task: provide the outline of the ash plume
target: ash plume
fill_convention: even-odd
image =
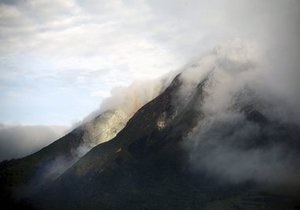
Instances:
[[[196,124],[186,136],[186,140],[183,145],[188,154],[191,168],[196,171],[204,171],[211,176],[215,176],[222,180],[238,183],[248,181],[252,181],[274,186],[292,186],[296,188],[300,186],[300,170],[299,166],[300,160],[299,149],[300,125],[297,116],[298,109],[292,109],[290,101],[282,101],[283,96],[279,93],[275,94],[265,79],[268,75],[273,76],[268,66],[264,61],[265,57],[256,46],[251,43],[239,40],[234,40],[221,45],[211,52],[201,58],[181,73],[182,84],[178,99],[173,103],[180,107],[185,106],[185,101],[189,102],[197,89],[197,84],[206,79],[204,88],[204,96],[193,104],[193,108],[200,114]]]
[[[127,87],[118,87],[114,88],[111,92],[111,96],[103,101],[100,106],[99,110],[92,113],[84,119],[82,123],[84,131],[84,142],[87,147],[93,147],[99,144],[110,140],[118,134],[125,126],[128,120],[143,106],[156,97],[168,86],[171,81],[175,72],[170,72],[170,73],[161,78],[154,80],[136,81]]]

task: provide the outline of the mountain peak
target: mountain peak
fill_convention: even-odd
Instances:
[[[276,113],[270,111],[269,106],[273,102],[261,96],[252,79],[256,78],[256,65],[249,53],[240,53],[245,49],[239,45],[238,49],[226,54],[227,50],[218,49],[194,63],[163,85],[160,83],[159,87],[141,102],[133,99],[137,96],[129,97],[132,101],[125,97],[122,103],[118,103],[87,121],[70,133],[47,147],[32,155],[22,159],[2,164],[0,168],[0,180],[4,187],[1,193],[10,199],[15,195],[17,199],[24,198],[20,204],[39,209],[144,209],[197,209],[201,208],[214,209],[221,205],[226,209],[232,209],[228,202],[242,209],[259,209],[263,207],[270,209],[282,209],[291,208],[299,204],[298,195],[300,183],[299,177],[300,171],[299,166],[300,130],[298,125],[275,118]],[[246,70],[235,73],[240,68]]]

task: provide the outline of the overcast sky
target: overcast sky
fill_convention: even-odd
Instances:
[[[20,124],[69,125],[83,118],[98,107],[103,99],[109,95],[112,88],[121,85],[128,85],[134,80],[139,80],[158,77],[172,70],[176,70],[200,54],[212,48],[217,44],[227,40],[238,38],[257,42],[268,50],[274,50],[270,46],[277,46],[276,50],[287,51],[293,51],[292,55],[299,56],[299,49],[295,43],[299,36],[299,0],[268,0],[264,1],[228,0],[150,0],[108,0],[104,1],[92,0],[0,0],[0,122],[6,124]],[[285,60],[279,63],[289,63],[290,56],[286,56]]]

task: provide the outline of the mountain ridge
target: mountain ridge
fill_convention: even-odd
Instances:
[[[240,61],[236,56],[241,53],[227,54],[221,50],[196,62],[174,77],[171,83],[155,97],[140,108],[123,124],[123,118],[114,116],[114,110],[96,116],[86,123],[90,123],[92,127],[82,125],[59,140],[36,153],[23,159],[2,163],[0,167],[1,197],[12,209],[16,206],[21,209],[172,209],[299,209],[300,203],[299,157],[300,145],[300,126],[295,123],[280,119],[270,107],[272,103],[269,99],[269,94],[262,97],[249,81],[255,77],[252,71],[257,64],[242,53]],[[98,144],[91,149],[84,154],[80,153],[81,145]],[[59,172],[51,176],[52,166],[46,163],[49,159]],[[21,188],[29,183],[35,188]],[[110,117],[116,117],[117,120],[110,123]],[[109,126],[106,131],[102,129],[102,125],[106,128],[106,121]],[[18,195],[16,200],[11,196]],[[236,80],[238,75],[240,80]]]
[[[291,207],[296,204],[292,197],[286,200],[281,196],[276,196],[251,181],[236,184],[225,181],[221,181],[209,176],[205,171],[194,173],[186,164],[189,158],[186,152],[181,148],[188,134],[204,116],[197,105],[199,100],[203,101],[205,97],[205,89],[213,77],[210,74],[196,85],[197,88],[183,108],[178,112],[174,106],[174,101],[182,84],[179,74],[173,81],[169,87],[160,95],[138,110],[116,137],[95,147],[47,188],[43,192],[43,196],[38,195],[35,199],[39,200],[36,205],[37,208],[43,208],[60,209],[63,200],[72,201],[64,207],[80,209],[86,208],[91,209],[99,208],[106,209],[130,209],[134,208],[165,209],[181,209],[208,208],[215,205],[215,201],[226,202],[227,199],[233,199],[235,204],[229,205],[227,209],[231,209],[235,205],[250,208],[238,199],[251,199],[247,196],[262,197],[263,201],[255,200],[250,206],[258,209],[267,205],[267,209],[280,209],[284,207]],[[249,121],[260,124],[268,123],[265,117],[252,106],[240,109]],[[166,122],[171,121],[161,128],[157,122],[163,114]],[[91,205],[85,201],[92,199]],[[254,143],[254,147],[260,146]],[[278,201],[274,202],[275,196]]]

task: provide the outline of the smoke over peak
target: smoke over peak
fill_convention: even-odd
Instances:
[[[185,101],[188,102],[193,95],[196,90],[197,92],[197,85],[206,78],[210,78],[206,85],[205,90],[206,94],[209,95],[203,108],[206,109],[219,109],[221,112],[225,105],[226,106],[230,105],[233,95],[234,95],[249,83],[253,84],[256,83],[257,85],[261,83],[260,77],[263,73],[261,59],[262,53],[256,45],[255,43],[235,39],[235,40],[227,42],[217,47],[213,50],[184,68],[184,69],[180,76],[182,83],[182,85],[179,91],[179,96],[177,103],[182,105]]]
[[[235,39],[221,44],[176,72],[181,84],[172,103],[177,113],[186,108],[193,109],[200,114],[195,126],[190,128],[190,132],[185,135],[184,147],[189,157],[189,165],[196,171],[204,171],[208,174],[232,182],[237,183],[251,180],[261,183],[268,183],[272,185],[300,185],[300,180],[296,177],[300,174],[300,170],[297,166],[300,161],[296,148],[300,145],[298,138],[300,134],[296,132],[289,134],[290,130],[299,130],[299,125],[295,124],[296,120],[289,118],[298,110],[290,109],[289,100],[282,102],[282,92],[273,91],[269,81],[275,78],[277,69],[273,69],[264,51],[254,42]],[[162,93],[169,86],[176,73],[172,72],[161,79],[136,82],[127,87],[118,87],[112,90],[111,97],[103,101],[101,108],[90,115],[80,124],[84,131],[83,144],[74,151],[74,159],[66,160],[60,157],[46,167],[46,174],[60,174],[93,147],[114,138],[126,125],[129,119],[144,105]],[[168,116],[162,113],[156,122],[158,130],[163,130],[168,124]],[[202,88],[203,96],[194,100],[198,89]],[[281,171],[275,175],[274,171]]]
[[[278,69],[274,68],[264,51],[254,42],[235,39],[220,45],[184,67],[179,71],[180,75],[181,85],[173,104],[179,112],[191,102],[200,83],[206,81],[203,87],[203,96],[194,102],[192,108],[200,113],[197,125],[187,134],[184,146],[189,156],[189,163],[195,171],[205,171],[209,174],[231,182],[237,183],[251,180],[261,183],[267,183],[271,185],[285,185],[300,184],[298,177],[300,170],[297,166],[300,161],[300,157],[292,146],[299,145],[299,133],[288,134],[290,130],[299,128],[297,121],[291,118],[298,109],[291,109],[289,100],[283,102],[284,95],[280,92],[273,91],[270,81],[276,78]],[[160,94],[169,84],[175,73],[174,72],[161,79],[145,82],[136,82],[128,87],[119,87],[112,90],[112,96],[103,102],[100,109],[88,117],[84,126],[85,132],[84,139],[86,150],[115,137],[125,126],[127,122],[141,107]],[[165,119],[162,115],[157,122],[158,130],[165,128]],[[279,171],[276,175],[273,171]]]
[[[285,185],[299,187],[300,183],[299,177],[300,173],[298,149],[300,144],[299,124],[290,117],[299,110],[289,107],[289,101],[283,103],[281,92],[275,93],[267,81],[275,75],[265,60],[266,56],[254,45],[240,40],[234,40],[218,47],[188,67],[181,74],[182,85],[179,96],[175,103],[180,108],[190,102],[194,96],[199,84],[205,82],[203,87],[203,96],[193,104],[193,108],[200,113],[197,125],[191,129],[184,144],[190,158],[190,163],[193,169],[203,171],[213,176],[236,183],[247,181],[253,181],[273,185]]]
[[[300,185],[299,177],[300,173],[299,165],[300,159],[296,148],[300,145],[297,120],[297,109],[292,109],[293,100],[281,100],[286,96],[281,92],[274,91],[272,82],[279,75],[270,58],[256,42],[235,39],[219,45],[199,58],[195,60],[178,71],[181,83],[173,104],[178,113],[188,107],[199,113],[199,118],[196,124],[185,137],[184,147],[189,157],[189,165],[196,171],[204,171],[208,174],[231,182],[238,183],[246,181],[252,181],[274,185]],[[110,98],[104,100],[100,108],[85,119],[82,124],[84,131],[84,144],[79,148],[81,156],[91,148],[103,142],[111,140],[125,127],[129,119],[144,105],[156,97],[166,89],[176,73],[172,72],[161,79],[156,80],[135,82],[127,87],[118,87],[112,90]],[[163,113],[157,120],[157,129],[162,130],[166,125],[167,117]],[[203,96],[194,101],[198,88],[202,88]],[[288,133],[292,130],[296,132]],[[279,172],[274,174],[274,170]]]
[[[114,88],[111,92],[111,96],[102,102],[100,109],[91,114],[83,121],[85,133],[84,138],[84,142],[90,147],[95,146],[103,142],[110,140],[118,134],[118,132],[124,128],[128,120],[144,105],[153,99],[157,96],[168,86],[171,81],[173,77],[174,72],[172,72],[159,79],[144,81],[137,81],[133,82],[130,86],[126,87],[118,87]]]

